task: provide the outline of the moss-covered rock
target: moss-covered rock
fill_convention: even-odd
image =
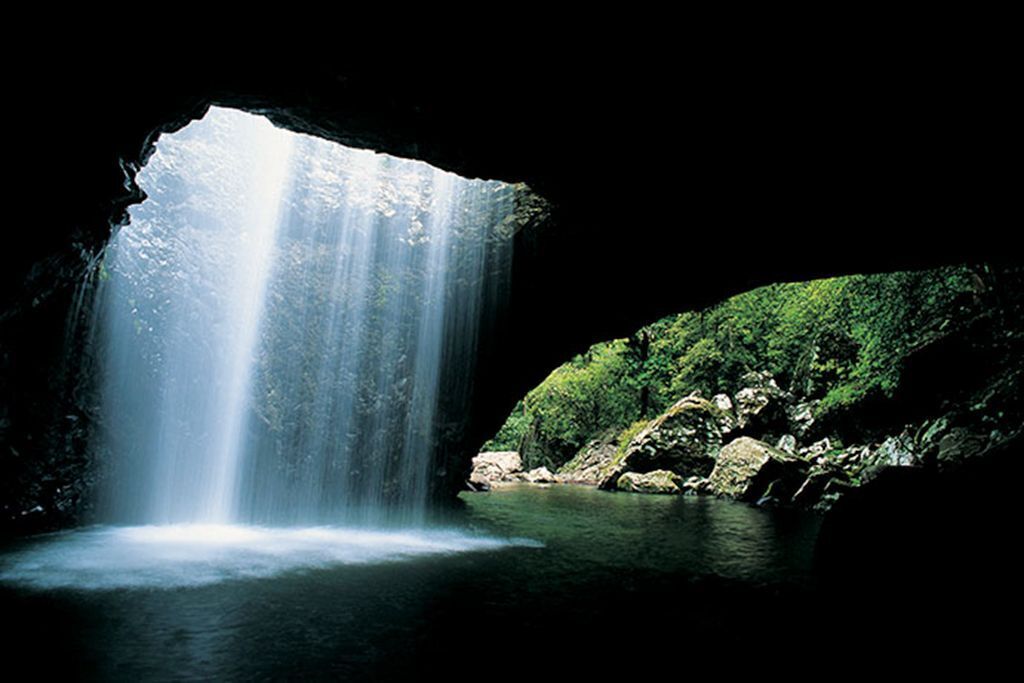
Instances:
[[[692,395],[680,400],[664,413],[648,424],[635,435],[615,462],[607,468],[600,484],[601,488],[610,490],[615,488],[619,478],[625,472],[645,473],[657,470],[667,470],[684,477],[693,476],[707,476],[714,467],[715,458],[722,444],[721,424],[723,419],[722,411],[709,401]]]
[[[684,481],[678,474],[665,470],[657,470],[644,474],[629,472],[622,474],[617,481],[617,488],[621,491],[640,493],[661,494],[679,494],[683,492]]]
[[[618,445],[615,439],[592,440],[570,461],[557,470],[556,477],[557,481],[561,483],[582,484],[595,486],[599,484],[603,476],[602,472],[611,466],[618,450]]]
[[[709,488],[714,494],[745,500],[757,500],[766,494],[770,489],[774,497],[789,499],[804,480],[808,464],[799,458],[774,448],[768,444],[748,437],[740,437],[722,448],[709,479]]]

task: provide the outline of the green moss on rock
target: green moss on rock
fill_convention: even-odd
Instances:
[[[658,470],[644,474],[630,472],[624,473],[618,479],[616,485],[619,491],[656,494],[682,494],[684,482],[681,476],[666,470]]]

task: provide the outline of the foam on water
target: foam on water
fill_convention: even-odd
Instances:
[[[455,530],[415,531],[382,531],[334,527],[280,528],[233,525],[167,525],[159,526],[96,527],[37,537],[21,548],[0,557],[0,582],[41,589],[107,590],[129,588],[175,588],[207,585],[231,580],[268,578],[291,572],[322,569],[346,565],[361,565],[405,561],[419,557],[496,550],[517,546],[540,547],[534,540],[485,537]]]

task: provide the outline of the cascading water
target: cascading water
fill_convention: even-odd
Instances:
[[[349,148],[275,128],[261,117],[215,107],[201,120],[161,140],[137,180],[148,196],[109,244],[100,276],[94,331],[102,367],[100,448],[110,468],[101,514],[116,524],[255,523],[275,525],[421,522],[426,505],[439,419],[465,412],[469,378],[482,319],[504,293],[510,257],[508,226],[516,188],[499,182],[467,180],[422,164]]]
[[[89,367],[101,373],[93,449],[105,469],[97,520],[109,524],[37,538],[19,551],[0,556],[0,580],[32,587],[94,589],[192,586],[338,565],[389,562],[430,554],[482,551],[532,542],[486,538],[465,531],[423,528],[435,456],[445,444],[441,428],[457,427],[468,411],[478,342],[506,294],[517,187],[495,182],[472,181],[417,163],[348,148],[275,128],[261,117],[214,107],[202,120],[162,139],[137,180],[148,196],[109,244],[96,276],[93,298],[79,297]]]

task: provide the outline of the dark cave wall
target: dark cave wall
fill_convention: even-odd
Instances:
[[[132,74],[84,62],[53,73],[18,73],[6,87],[21,119],[7,161],[15,171],[11,225],[18,226],[18,245],[3,249],[0,287],[1,459],[7,520],[23,513],[38,479],[57,462],[58,479],[73,480],[80,468],[71,438],[52,425],[76,406],[62,405],[65,323],[75,287],[129,204],[143,198],[130,181],[159,132],[178,129],[214,103],[265,114],[279,125],[353,145],[424,160],[462,175],[525,182],[552,202],[550,213],[517,237],[512,300],[491,341],[481,348],[475,407],[440,462],[438,494],[459,488],[472,450],[495,430],[516,399],[556,365],[596,340],[618,336],[669,312],[697,308],[767,282],[1015,257],[1000,229],[999,202],[1008,181],[983,159],[1003,111],[981,82],[958,72],[919,74],[911,84],[883,64],[811,64],[770,74],[748,63],[720,65],[713,70],[673,65],[630,73],[519,72],[512,86],[497,87],[477,74],[431,78],[360,74],[296,64],[246,74],[179,64]],[[968,109],[950,106],[950,92],[977,96]],[[50,526],[73,519],[76,502],[69,513],[45,518]],[[56,479],[47,490],[67,489]]]

